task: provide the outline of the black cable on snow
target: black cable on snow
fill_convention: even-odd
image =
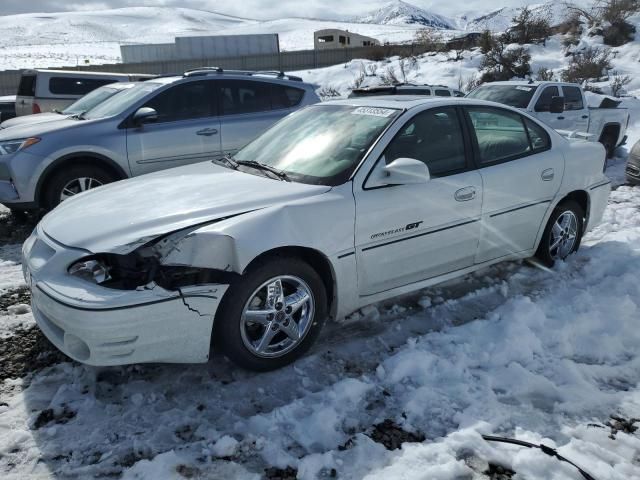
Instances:
[[[556,449],[547,446],[543,444],[539,445],[524,441],[510,438],[487,435],[482,435],[482,438],[486,441],[512,444],[529,448],[535,448],[540,450],[544,453],[561,461],[569,464],[576,468],[585,480],[596,480],[596,479],[580,467],[568,459],[558,454]]]

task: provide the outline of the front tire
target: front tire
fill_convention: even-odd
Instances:
[[[214,323],[214,338],[216,343],[230,360],[244,368],[255,371],[267,371],[277,369],[293,362],[305,353],[316,340],[327,316],[327,297],[323,281],[315,270],[301,259],[287,257],[273,257],[253,268],[230,287],[223,298]]]
[[[583,230],[585,213],[579,204],[572,200],[566,200],[558,205],[554,210],[548,222],[536,253],[536,257],[544,264],[549,267],[553,266],[556,260],[564,260],[571,254],[578,250],[581,242]]]
[[[69,168],[64,167],[54,174],[48,182],[44,192],[43,207],[47,210],[51,210],[63,201],[77,194],[112,182],[118,179],[110,172],[101,166],[95,165],[76,165]]]

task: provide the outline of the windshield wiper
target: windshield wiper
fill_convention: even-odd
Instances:
[[[223,163],[227,166],[235,170],[237,170],[238,166],[238,163],[234,160],[230,154],[227,154],[223,156],[223,157],[212,160],[212,162],[217,163]]]
[[[283,171],[275,168],[269,165],[258,162],[254,160],[235,160],[236,164],[250,167],[265,171],[272,173],[277,176],[281,180],[290,182],[291,180],[289,176]]]

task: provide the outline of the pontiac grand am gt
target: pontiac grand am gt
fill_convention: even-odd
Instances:
[[[566,139],[528,115],[500,104],[464,99],[425,100],[401,97],[335,101],[311,106],[285,118],[232,157],[169,170],[109,185],[66,201],[42,220],[23,247],[25,275],[32,289],[34,317],[45,334],[59,349],[78,361],[98,366],[144,362],[207,362],[211,344],[248,369],[267,370],[281,367],[303,354],[316,339],[326,318],[340,318],[365,305],[449,279],[500,261],[537,255],[547,265],[577,250],[584,232],[601,220],[611,185],[603,173],[605,150],[599,143]]]

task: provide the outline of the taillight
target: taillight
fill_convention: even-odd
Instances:
[[[32,106],[32,114],[36,114],[41,113],[41,110],[38,104],[37,103],[33,103]]]

